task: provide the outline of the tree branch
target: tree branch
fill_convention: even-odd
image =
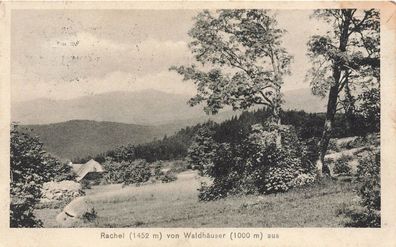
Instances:
[[[259,92],[264,99],[271,105],[269,106],[273,106],[273,102],[267,97],[265,95],[262,91],[259,91]]]
[[[338,91],[338,93],[340,93],[344,87],[348,82],[348,78],[350,73],[347,71],[345,71],[345,73],[341,79],[340,82],[340,87]]]
[[[355,21],[352,17],[351,19],[353,24],[354,24],[354,29],[353,27],[349,33],[348,31],[348,36],[354,32],[355,31],[359,29],[360,27],[368,17],[370,12],[373,10],[368,10],[370,11],[365,12],[365,16],[362,19],[357,25]]]

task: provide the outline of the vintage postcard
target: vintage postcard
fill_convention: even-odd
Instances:
[[[192,2],[184,1],[136,2],[86,1],[56,2],[0,2],[1,48],[0,57],[1,145],[1,213],[0,246],[334,246],[395,246],[395,189],[396,170],[394,166],[396,146],[395,124],[396,96],[395,74],[396,8],[393,2]]]

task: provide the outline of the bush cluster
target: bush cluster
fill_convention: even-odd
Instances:
[[[187,161],[191,164],[192,168],[200,171],[202,176],[204,172],[209,172],[210,168],[208,167],[212,166],[212,161],[217,153],[215,153],[218,144],[214,141],[213,136],[215,132],[211,129],[212,125],[208,124],[201,127],[193,138],[193,141],[191,145],[188,149]]]
[[[364,146],[366,144],[365,137],[358,137],[350,141],[346,141],[345,143],[340,144],[340,148],[345,149],[351,149]]]
[[[330,139],[328,146],[328,153],[340,152],[341,151],[339,146],[338,146],[336,141],[334,139]]]
[[[371,154],[360,159],[359,162],[357,174],[359,181],[360,179],[361,184],[357,191],[359,198],[359,205],[355,205],[345,210],[344,213],[348,220],[345,225],[351,227],[381,227],[381,216],[380,212],[381,208],[380,179],[380,155],[379,151],[371,151]]]
[[[103,177],[106,183],[121,183],[125,185],[134,184],[138,185],[142,183],[146,182],[150,179],[151,175],[151,171],[149,166],[147,162],[143,160],[126,161],[118,162],[109,159],[103,164],[106,172]]]
[[[349,160],[350,162],[353,158],[350,156],[346,155],[342,155],[340,158],[335,161],[333,170],[335,174],[342,175],[351,175],[351,167],[349,164]]]
[[[201,201],[208,201],[217,200],[225,197],[230,194],[228,190],[226,185],[227,181],[216,180],[212,185],[211,185],[206,184],[208,183],[202,182],[200,187],[198,189],[199,193],[197,198]]]
[[[145,160],[136,160],[127,165],[125,171],[124,169],[123,180],[125,185],[134,184],[140,184],[146,182],[150,179],[151,175],[151,171],[150,168]]]
[[[299,174],[298,176],[294,178],[291,182],[291,186],[294,187],[299,187],[311,184],[314,182],[315,182],[315,176],[312,174]]]
[[[163,183],[168,183],[177,180],[177,177],[174,170],[172,169],[167,170],[169,171],[162,171],[162,167],[159,165],[154,168],[154,176],[157,181],[161,181]]]
[[[213,182],[211,185],[203,184],[199,190],[201,200],[210,200],[217,199],[234,194],[250,194],[255,193],[266,194],[286,191],[295,186],[300,185],[294,181],[300,174],[309,174],[313,170],[312,162],[312,158],[302,142],[298,138],[294,129],[289,126],[280,126],[268,124],[266,125],[253,125],[250,132],[242,143],[238,144],[228,143],[214,143],[208,135],[209,131],[205,131],[205,138],[195,138],[195,140],[206,140],[192,145],[192,149],[204,150],[206,149],[211,152],[201,152],[202,159],[199,160],[199,166],[191,159],[193,165],[200,167],[201,173],[213,178]],[[211,149],[206,148],[204,144],[210,144]],[[306,180],[305,183],[310,183],[312,180]]]
[[[345,149],[350,149],[362,147],[367,146],[379,146],[380,142],[380,139],[378,134],[366,134],[368,135],[360,136],[359,136],[350,141],[348,141],[340,145],[340,148]]]

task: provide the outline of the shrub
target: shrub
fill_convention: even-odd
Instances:
[[[103,164],[103,165],[105,172],[103,176],[103,180],[108,184],[119,183],[123,183],[123,177],[124,171],[127,165],[129,165],[129,162],[121,161],[123,162],[117,162],[117,161],[110,158],[107,158]]]
[[[346,142],[339,146],[342,148],[349,149],[350,149],[368,146],[374,145],[372,146],[379,146],[379,135],[375,134],[368,134],[364,136],[359,136],[350,141]]]
[[[169,183],[175,181],[177,178],[175,174],[171,172],[167,172],[169,173],[165,173],[164,176],[161,177],[161,182],[165,183]]]
[[[345,149],[350,149],[364,146],[366,144],[365,139],[364,137],[358,137],[354,139],[340,144],[340,148]]]
[[[361,197],[363,206],[364,206],[371,210],[380,210],[381,197],[380,194],[380,156],[379,152],[376,153],[370,152],[370,155],[366,156],[359,160],[358,170],[357,174],[359,178],[363,183],[359,190],[359,196]]]
[[[202,176],[206,170],[207,172],[213,164],[213,159],[215,155],[215,151],[217,147],[217,143],[214,141],[213,136],[215,132],[211,129],[211,125],[204,125],[199,129],[193,138],[192,143],[188,149],[187,160],[191,166],[195,169],[199,170]],[[207,175],[209,174],[204,174]]]
[[[337,144],[335,140],[334,139],[330,139],[328,146],[328,151],[329,153],[336,152],[340,152],[340,149]]]
[[[160,166],[158,166],[154,168],[154,175],[155,179],[162,182],[163,183],[168,183],[177,180],[177,177],[173,169],[171,169],[165,172],[162,171]]]
[[[149,180],[151,176],[151,171],[148,163],[144,160],[125,161],[117,162],[111,159],[107,159],[103,165],[106,171],[103,178],[107,183],[122,183],[125,185],[134,184],[138,185],[145,182]]]
[[[315,176],[311,174],[306,174],[302,173],[304,174],[300,174],[291,181],[291,186],[294,187],[299,187],[311,184],[314,182],[315,182]]]
[[[359,162],[357,174],[358,178],[361,182],[361,186],[358,188],[359,204],[346,209],[344,213],[348,220],[345,224],[346,226],[355,227],[381,227],[381,216],[380,212],[381,208],[380,177],[380,153],[372,151],[370,155],[360,159]]]
[[[149,180],[151,176],[151,173],[150,168],[148,164],[145,160],[135,160],[124,166],[124,168],[123,181],[124,185],[135,184],[140,184],[145,182]]]
[[[358,109],[358,113],[362,117],[362,121],[363,126],[362,127],[370,132],[378,132],[380,129],[380,115],[381,117],[380,110],[380,91],[378,87],[374,87],[376,88],[365,89],[358,97],[359,100],[362,100],[362,103]]]
[[[227,186],[223,186],[228,182],[220,182],[221,186],[214,184],[209,186],[207,183],[201,182],[201,184],[200,188],[198,188],[199,193],[198,197],[200,201],[208,201],[217,200],[226,197],[228,193],[227,190]]]
[[[177,176],[171,171],[169,171],[165,173],[164,172],[163,176],[160,177],[161,182],[163,183],[167,183],[177,180]]]
[[[154,176],[156,180],[160,180],[161,176],[163,176],[164,172],[162,171],[161,166],[157,165],[159,166],[155,166],[154,169]]]
[[[291,186],[291,182],[294,178],[294,172],[292,168],[286,167],[270,167],[267,174],[264,179],[264,190],[266,193],[270,193],[283,192],[289,190]]]
[[[212,185],[203,184],[200,190],[200,200],[209,200],[221,198],[231,194],[241,194],[262,193],[266,194],[287,191],[294,185],[292,181],[299,175],[311,169],[312,164],[308,164],[307,152],[303,145],[299,140],[293,127],[287,126],[279,126],[267,124],[268,125],[253,125],[249,134],[241,144],[234,144],[226,143],[216,144],[217,148],[213,150],[214,154],[211,160],[213,164],[205,168],[203,173],[208,175],[214,178]]]
[[[96,220],[97,216],[97,212],[95,210],[93,206],[90,211],[86,212],[82,215],[82,220],[83,218],[84,223],[90,222],[94,222],[92,221]]]
[[[254,150],[252,153],[248,154],[247,159],[253,158],[253,163],[257,162],[255,170],[259,170],[259,176],[255,178],[255,183],[258,189],[258,192],[267,194],[288,191],[292,186],[292,180],[300,174],[305,172],[305,170],[309,170],[310,165],[305,163],[309,160],[303,156],[306,154],[303,143],[300,142],[294,128],[290,126],[280,126],[280,127],[272,125],[272,126],[255,127],[252,131],[248,138],[248,142],[247,147],[253,144],[254,148],[248,148],[248,150]],[[280,134],[281,138],[281,143],[280,147],[275,141]],[[269,132],[265,130],[267,128]]]
[[[310,173],[310,172],[315,170],[316,169],[315,164],[319,157],[319,138],[310,138],[306,140],[303,144],[306,148],[302,150],[302,162],[306,173]]]
[[[352,158],[351,156],[343,155],[340,158],[335,161],[333,170],[335,174],[344,175],[350,175],[351,173],[351,166],[349,165],[349,161],[353,159]]]
[[[188,164],[187,161],[183,160],[175,160],[170,163],[171,165],[171,169],[176,173],[180,173],[192,168],[191,164]]]
[[[348,220],[345,224],[345,226],[350,227],[361,227],[359,228],[368,227],[380,227],[381,225],[381,218],[380,211],[376,210],[370,210],[366,207],[365,207],[358,205],[353,205],[353,206],[346,208],[343,213],[348,219]]]
[[[61,181],[70,180],[74,180],[76,176],[72,170],[72,167],[66,163],[61,161],[54,157],[48,154],[45,154],[44,159],[44,165],[49,166],[52,168],[46,171],[49,175],[50,181],[60,182]]]

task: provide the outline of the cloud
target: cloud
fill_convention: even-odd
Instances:
[[[16,102],[20,101],[24,101],[36,98],[65,99],[70,99],[83,96],[110,92],[115,91],[139,91],[148,89],[152,89],[170,93],[193,95],[195,91],[195,86],[190,82],[183,82],[180,77],[180,76],[173,72],[167,71],[162,71],[156,74],[137,77],[134,74],[120,71],[114,71],[100,78],[92,77],[77,82],[77,81],[66,83],[59,83],[55,81],[46,82],[41,82],[39,81],[25,85],[21,83],[16,83],[12,84],[12,101]],[[13,80],[18,80],[18,76],[14,76]]]
[[[127,11],[103,12],[58,12],[41,12],[23,11],[13,15],[12,52],[12,100],[21,100],[42,97],[61,99],[72,98],[89,94],[123,90],[133,91],[151,88],[168,92],[185,93],[190,93],[194,91],[194,87],[191,82],[182,82],[180,76],[173,72],[169,72],[168,68],[173,65],[191,64],[193,60],[187,45],[188,41],[187,31],[192,26],[191,18],[193,13],[185,13],[184,19],[180,19],[177,13],[165,11],[147,12],[141,11],[131,12]],[[291,65],[292,75],[285,77],[285,83],[282,89],[287,90],[310,86],[304,82],[305,71],[310,67],[306,52],[306,42],[311,34],[327,30],[316,21],[308,19],[311,11],[303,10],[279,11],[279,25],[289,31],[284,38],[284,47],[295,56],[295,62]],[[296,31],[296,21],[301,24]]]
[[[122,71],[134,74],[138,78],[146,75],[155,74],[168,69],[171,65],[178,64],[183,64],[191,60],[186,41],[174,41],[166,40],[162,41],[151,38],[138,42],[125,43],[103,38],[88,32],[80,32],[73,35],[52,38],[36,47],[30,47],[36,51],[31,54],[23,56],[17,56],[13,62],[13,72],[25,76],[28,82],[33,75],[38,76],[40,81],[57,81],[58,83],[85,80],[92,77],[102,77],[114,71]],[[16,53],[24,52],[23,50]]]
[[[128,45],[119,43],[108,39],[100,38],[91,33],[87,32],[79,32],[73,35],[66,35],[59,37],[53,38],[48,41],[43,43],[42,45],[44,49],[49,47],[51,48],[70,49],[74,52],[101,51],[105,50],[116,51],[124,51],[128,49]]]

